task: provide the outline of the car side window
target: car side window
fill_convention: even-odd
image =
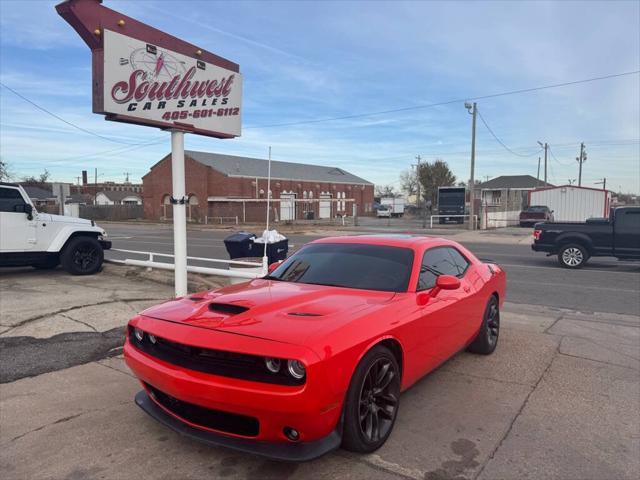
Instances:
[[[616,227],[618,230],[622,230],[626,232],[640,232],[640,211],[635,211],[625,211],[622,215],[616,216]]]
[[[13,188],[0,188],[0,212],[9,212],[16,213],[15,207],[19,205],[23,207],[26,203],[18,190]]]
[[[435,287],[436,280],[439,275],[452,275],[458,277],[462,277],[470,264],[455,248],[449,247],[436,247],[426,251],[422,260],[420,274],[418,282],[417,290],[425,290]]]

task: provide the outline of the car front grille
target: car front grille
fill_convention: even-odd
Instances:
[[[195,425],[223,432],[250,437],[254,437],[258,435],[259,431],[259,421],[254,417],[247,416],[218,410],[210,409],[183,401],[169,395],[146,383],[145,386],[154,400],[175,415]]]
[[[265,383],[295,386],[305,384],[306,375],[303,379],[298,380],[287,374],[286,362],[282,360],[283,368],[277,373],[268,372],[265,365],[264,357],[221,350],[210,349],[192,346],[171,341],[160,337],[156,337],[156,343],[152,343],[146,333],[141,342],[134,336],[134,328],[130,326],[128,330],[130,343],[141,351],[151,356],[171,364],[192,370],[221,376]]]

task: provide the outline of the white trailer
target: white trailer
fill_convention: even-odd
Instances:
[[[553,217],[555,222],[583,222],[589,218],[599,218],[608,217],[609,213],[611,196],[608,190],[597,189],[593,188],[566,185],[562,186],[537,189],[529,192],[529,206],[546,206],[553,211]]]
[[[402,217],[404,213],[406,201],[405,198],[399,197],[385,197],[380,200],[381,205],[387,206],[390,210],[391,216],[396,217]]]

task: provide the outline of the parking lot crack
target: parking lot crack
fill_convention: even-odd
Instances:
[[[132,378],[137,379],[133,374],[126,372],[123,371],[106,364],[101,361],[98,361],[97,364],[109,369],[110,369],[121,374],[126,375]]]
[[[80,305],[76,305],[69,307],[63,308],[32,317],[25,319],[10,326],[13,329],[38,320],[45,318],[63,314],[75,310],[83,308],[104,305],[113,303],[122,302],[154,301],[159,300],[157,297],[144,297],[140,298],[120,299],[113,299]]]
[[[522,413],[528,404],[530,398],[544,378],[551,367],[555,359],[560,353],[560,343],[558,343],[548,364],[534,385],[526,396],[520,407],[509,424],[505,432],[478,471],[473,477],[474,480],[480,476],[490,461],[494,458],[496,453],[501,447],[511,432],[515,423]]]
[[[124,405],[130,403],[129,401],[125,402],[120,402],[103,408],[84,411],[76,414],[64,417],[36,428],[23,433],[11,439],[6,443],[11,443],[16,441],[28,435],[42,430],[52,426],[67,422],[84,415],[97,412],[111,408],[114,406]]]
[[[93,331],[97,333],[100,333],[95,327],[83,321],[76,319],[64,314],[65,313],[61,313],[57,315],[59,315],[64,318],[74,322],[77,323],[81,324],[89,328]]]

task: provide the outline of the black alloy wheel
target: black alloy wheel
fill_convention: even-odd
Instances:
[[[63,266],[69,273],[76,275],[88,275],[96,273],[101,267],[104,257],[104,253],[98,240],[92,237],[76,237],[71,239],[65,247],[61,258]]]
[[[357,368],[350,386],[345,407],[345,421],[343,437],[343,447],[352,451],[369,453],[379,448],[388,438],[393,428],[399,407],[400,381],[400,370],[397,361],[392,353],[386,348],[382,346],[377,346],[367,353]]]
[[[382,437],[386,437],[391,429],[398,405],[398,397],[394,390],[392,382],[397,375],[390,360],[384,359],[378,359],[369,369],[362,386],[359,404],[359,420],[361,432],[366,440],[372,443],[376,442]]]
[[[499,302],[496,296],[492,295],[487,304],[480,329],[476,337],[467,349],[469,352],[487,355],[493,353],[497,345],[499,336],[500,322]]]

